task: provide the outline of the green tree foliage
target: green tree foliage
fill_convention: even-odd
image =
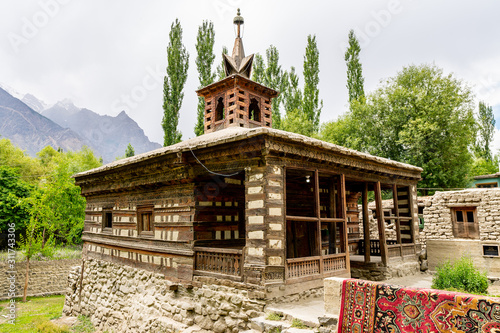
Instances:
[[[305,113],[304,113],[299,109],[295,109],[287,112],[285,116],[282,120],[281,126],[283,130],[294,133],[305,135],[310,137],[314,135],[314,128],[312,123]]]
[[[256,53],[254,57],[254,59],[252,69],[252,80],[258,83],[263,84],[264,84],[265,79],[264,78],[265,69],[265,65],[263,57],[258,53]]]
[[[129,143],[127,147],[125,152],[125,156],[126,158],[130,157],[135,156],[135,151],[132,145]]]
[[[279,64],[279,52],[275,46],[271,45],[266,51],[266,65],[264,69],[263,84],[268,87],[274,89],[278,91],[282,90],[283,86],[284,78],[283,79],[284,73]],[[277,97],[272,99],[272,122],[273,128],[281,128],[281,118],[280,107],[282,96],[280,95]]]
[[[217,67],[216,69],[217,79],[220,80],[224,79],[226,77],[224,65],[224,59],[222,58],[221,62]],[[228,54],[228,50],[226,46],[223,46],[222,50],[222,54]]]
[[[26,238],[33,237],[31,243],[34,247],[39,236],[42,245],[51,239],[58,244],[71,244],[81,242],[81,234],[83,229],[85,205],[85,200],[80,194],[80,188],[75,185],[74,180],[71,176],[76,173],[97,167],[102,164],[89,148],[85,147],[76,152],[63,152],[47,146],[38,153],[36,158],[25,156],[21,150],[11,145],[9,140],[0,142],[0,159],[9,163],[0,167],[0,231],[5,232],[7,223],[15,223],[17,240],[22,236]],[[32,226],[33,236],[26,229],[26,222],[35,223],[37,227]],[[29,167],[36,169],[36,173],[29,175]],[[10,157],[3,156],[5,152],[10,153]],[[21,171],[26,175],[23,179]]]
[[[437,268],[437,272],[432,283],[432,288],[463,292],[477,294],[483,294],[487,292],[488,286],[488,280],[486,272],[481,272],[477,269],[474,266],[473,260],[469,257],[463,256],[453,264],[448,261]]]
[[[471,169],[471,180],[472,182],[472,177],[481,175],[485,175],[494,174],[499,172],[499,155],[495,155],[492,159],[486,159],[482,157],[475,157]]]
[[[52,236],[57,244],[72,244],[81,242],[81,236],[83,229],[85,213],[85,200],[80,194],[81,191],[71,176],[74,174],[100,166],[101,164],[100,160],[95,157],[92,151],[87,146],[76,152],[59,153],[51,147],[47,145],[38,155],[40,159],[43,156],[52,156],[51,160],[46,160],[47,170],[44,180],[38,188],[39,198],[36,204],[46,206],[50,230],[53,230]]]
[[[295,71],[295,67],[291,66],[290,72],[286,72],[285,79],[284,78],[285,84],[285,89],[281,92],[282,96],[284,109],[287,115],[289,111],[302,110],[302,91],[299,85],[299,78]]]
[[[27,207],[29,207],[29,218],[26,222],[25,227],[26,232],[24,236],[20,234],[20,247],[23,252],[26,259],[25,282],[23,293],[23,302],[26,302],[27,292],[29,280],[29,267],[30,261],[35,255],[40,254],[47,257],[53,256],[54,251],[53,226],[50,222],[53,212],[44,204],[45,200],[45,194],[38,189],[34,189],[29,197],[24,200],[22,204]]]
[[[363,124],[359,123],[363,119],[357,119],[352,116],[352,113],[346,113],[338,117],[337,121],[330,121],[322,124],[320,132],[320,137],[322,140],[331,142],[341,146],[351,148],[351,149],[362,150],[362,144],[363,134],[358,132],[362,125]]]
[[[46,179],[46,182],[38,189],[43,195],[40,204],[44,205],[50,213],[50,229],[53,230],[53,237],[58,244],[72,244],[81,242],[81,236],[83,229],[85,214],[85,199],[80,195],[81,189],[75,185],[75,181],[71,176],[74,174],[100,165],[95,157],[93,161],[88,154],[89,150],[83,150],[79,152],[70,152],[57,155],[54,162],[55,166]]]
[[[215,58],[213,48],[215,40],[215,34],[213,24],[212,22],[204,21],[202,25],[199,27],[198,32],[196,46],[197,53],[196,64],[199,75],[200,89],[214,82],[215,78],[215,73],[212,72],[212,68]],[[204,134],[204,125],[205,103],[203,97],[198,97],[197,120],[194,131],[197,136]]]
[[[30,182],[38,178],[45,172],[42,166],[39,161],[33,159],[27,155],[19,148],[13,145],[10,140],[3,138],[5,139],[0,139],[0,165],[5,166],[12,168],[19,174],[20,178],[27,182]]]
[[[164,146],[168,146],[180,142],[182,135],[177,128],[179,117],[179,113],[181,108],[184,95],[183,90],[187,77],[187,72],[189,65],[189,55],[185,47],[182,43],[182,28],[177,18],[174,23],[172,23],[169,35],[170,42],[167,48],[167,74],[164,78],[164,97],[163,104],[164,114],[162,122],[162,126],[164,131]]]
[[[17,236],[18,235],[24,234],[25,226],[25,221],[29,219],[29,213],[26,206],[22,204],[23,200],[29,197],[33,187],[23,180],[17,171],[13,168],[3,165],[0,168],[0,233],[6,234],[8,229],[8,224],[14,223]],[[1,244],[0,248],[6,246],[6,244]]]
[[[353,30],[350,30],[348,35],[349,41],[349,46],[345,54],[345,59],[347,67],[347,86],[349,94],[349,102],[350,104],[353,100],[357,100],[361,102],[364,97],[364,79],[362,73],[362,66],[359,59],[360,47],[359,43],[355,35]]]
[[[469,87],[451,75],[444,75],[442,70],[433,65],[414,65],[403,68],[395,77],[387,79],[378,90],[368,96],[366,103],[351,102],[351,110],[341,119],[339,124],[328,124],[323,126],[322,139],[333,142],[343,144],[351,148],[361,150],[376,155],[419,166],[423,168],[422,176],[423,180],[419,183],[419,187],[436,188],[463,187],[467,185],[472,160],[471,147],[475,137],[475,122],[473,114],[473,95]]]
[[[319,82],[319,52],[316,41],[316,36],[308,35],[307,41],[306,52],[304,56],[303,72],[304,78],[304,86],[303,101],[302,105],[304,113],[306,114],[313,124],[315,133],[319,128],[320,116],[323,103],[319,101],[319,90],[318,86]]]
[[[491,148],[490,146],[493,139],[494,132],[495,128],[495,121],[493,112],[492,107],[481,101],[479,103],[478,115],[477,119],[478,133],[475,145],[475,151],[478,156],[491,161],[492,157]]]

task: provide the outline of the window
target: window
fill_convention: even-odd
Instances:
[[[498,183],[497,182],[493,182],[491,183],[480,183],[476,184],[476,187],[479,188],[491,188],[498,187]]]
[[[223,97],[219,97],[217,101],[215,122],[216,121],[219,121],[224,119],[225,118],[225,114],[224,101]]]
[[[153,235],[154,228],[153,223],[154,223],[153,214],[153,206],[147,206],[143,207],[138,207],[137,212],[137,218],[138,234],[141,235]]]
[[[479,239],[479,230],[476,215],[476,207],[468,207],[466,208],[453,208],[452,213],[453,233],[455,237],[460,238],[466,238]]]
[[[113,216],[111,208],[106,208],[108,209],[103,209],[102,224],[102,226],[103,230],[112,228]]]
[[[483,255],[486,256],[494,256],[498,257],[499,255],[499,246],[497,245],[484,245],[483,243]]]
[[[251,101],[249,108],[249,119],[259,122],[260,122],[260,112],[259,103],[256,98],[252,98]]]

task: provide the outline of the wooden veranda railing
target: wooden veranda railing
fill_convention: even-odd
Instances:
[[[228,277],[242,277],[243,257],[243,250],[236,249],[195,247],[195,273],[201,274],[206,273],[221,275]]]
[[[309,276],[316,276],[325,274],[345,270],[347,269],[346,260],[346,254],[332,254],[334,255],[321,256],[287,259],[286,274],[286,278],[289,279],[299,278]]]
[[[390,258],[411,255],[415,255],[420,249],[420,245],[414,244],[412,243],[408,244],[397,244],[397,240],[387,240],[387,244],[388,256]],[[380,247],[380,243],[378,239],[374,240],[370,240],[370,255],[377,256],[381,255]],[[364,255],[364,240],[360,240],[358,248],[360,255]]]
[[[388,245],[388,255],[390,258],[395,257],[401,256],[416,255],[420,250],[420,245],[411,243],[412,244],[402,244]]]
[[[378,239],[370,240],[370,255],[376,256],[380,256],[381,254],[380,246],[380,242]],[[360,255],[364,255],[364,241],[365,240],[361,239],[358,246],[359,252]],[[387,240],[388,247],[392,245],[397,244],[397,240]]]

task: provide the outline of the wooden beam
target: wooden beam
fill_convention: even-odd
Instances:
[[[381,192],[381,186],[380,182],[376,182],[374,190],[375,194],[376,207],[377,213],[377,220],[379,236],[380,249],[381,253],[381,259],[384,266],[387,266],[388,257],[387,256],[388,253],[385,232],[385,223],[384,218],[382,201]]]
[[[418,222],[415,218],[416,214],[418,219],[418,210],[416,213],[415,208],[416,205],[417,207],[418,203],[419,202],[415,202],[414,197],[414,191],[416,191],[416,185],[414,186],[408,186],[408,196],[410,212],[411,221],[410,224],[411,243],[416,243],[416,234],[415,236],[416,231],[415,224]]]
[[[394,213],[397,218],[395,220],[396,225],[396,229],[397,243],[401,245],[401,232],[400,228],[399,209],[398,194],[397,189],[397,185],[393,183],[393,197]]]
[[[371,261],[370,254],[370,227],[369,220],[368,197],[368,183],[365,183],[364,190],[363,188],[362,195],[362,201],[363,219],[363,223],[364,245],[364,257],[365,263],[369,263]]]
[[[349,273],[350,271],[350,258],[348,245],[347,224],[347,213],[346,200],[345,179],[345,175],[341,174],[339,178],[340,186],[340,197],[341,209],[344,220],[343,225],[343,235],[342,239],[341,248],[346,254],[346,268]]]
[[[318,255],[322,257],[322,247],[321,228],[320,215],[321,211],[320,206],[320,199],[319,178],[319,174],[317,168],[314,172],[314,179],[315,185],[314,183],[315,201],[315,211],[317,219],[318,217],[317,226],[317,240],[318,244],[317,247]],[[320,274],[323,274],[323,262],[324,261],[320,260]]]

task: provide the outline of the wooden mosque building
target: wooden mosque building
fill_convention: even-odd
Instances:
[[[166,278],[185,283],[192,283],[206,276],[264,291],[267,298],[287,295],[322,286],[324,277],[350,277],[352,266],[358,271],[378,271],[382,276],[402,263],[417,263],[419,250],[416,188],[422,169],[417,167],[362,153],[308,137],[272,128],[271,101],[279,92],[250,80],[253,56],[245,56],[239,29],[244,19],[238,15],[234,20],[238,30],[232,56],[224,55],[226,78],[196,91],[205,99],[205,134],[174,145],[118,161],[75,175],[75,180],[87,202],[84,233],[84,259],[93,258],[163,273]],[[369,234],[368,198],[374,198],[377,206],[378,237]],[[382,212],[382,192],[394,198],[394,210],[387,216]],[[395,223],[397,234],[388,240],[384,229],[388,223]]]

